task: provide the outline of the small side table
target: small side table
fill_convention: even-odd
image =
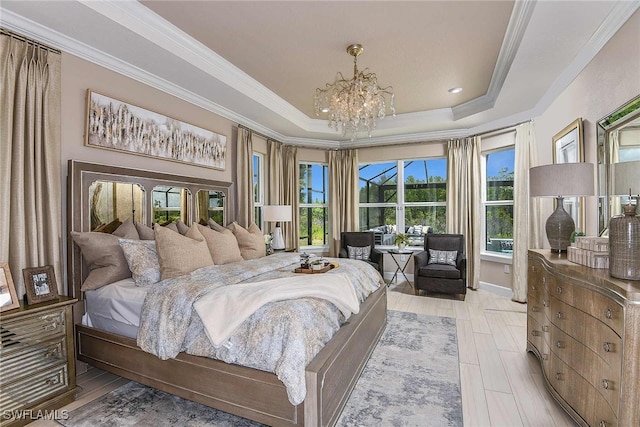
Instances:
[[[413,251],[407,250],[390,249],[386,251],[390,255],[397,267],[391,282],[396,281],[396,284],[399,273],[402,274],[406,281],[412,286],[413,285],[406,276],[405,271],[413,255]],[[402,256],[407,256],[406,261],[402,261]]]

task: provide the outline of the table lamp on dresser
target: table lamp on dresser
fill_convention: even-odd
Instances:
[[[564,197],[573,196],[589,196],[594,195],[594,165],[590,163],[565,163],[561,164],[554,164],[532,167],[529,171],[531,197],[556,197],[556,209],[547,220],[545,228],[550,247],[553,252],[565,252],[570,244],[571,235],[575,230],[575,224],[573,219],[565,210],[563,205]]]
[[[292,222],[292,205],[265,205],[263,208],[264,221],[271,222],[276,222],[271,245],[274,250],[285,250],[285,243],[280,222]]]

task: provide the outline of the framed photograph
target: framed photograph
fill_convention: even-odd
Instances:
[[[26,290],[27,300],[28,304],[34,304],[51,300],[58,297],[55,275],[53,267],[49,265],[49,266],[30,268],[23,269],[24,282]]]
[[[87,114],[85,134],[85,145],[100,148],[121,151],[139,155],[186,163],[222,170],[226,168],[227,141],[225,136],[113,98],[88,90],[87,95]]]
[[[584,161],[584,147],[582,125],[582,119],[578,118],[552,137],[553,151],[553,164],[574,163],[580,163]],[[573,219],[576,227],[576,231],[585,231],[585,226],[584,220],[585,216],[585,202],[584,197],[564,197],[564,208]]]
[[[20,306],[15,287],[12,278],[9,266],[7,263],[0,263],[0,312],[11,310],[19,307]]]

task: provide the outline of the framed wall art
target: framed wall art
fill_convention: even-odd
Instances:
[[[12,278],[9,266],[7,263],[0,263],[0,312],[11,310],[19,307],[20,305]]]
[[[24,282],[25,286],[28,304],[34,304],[51,300],[58,297],[54,268],[49,265],[48,266],[29,268],[23,269]]]
[[[197,165],[222,170],[226,167],[227,142],[225,136],[113,98],[88,90],[87,95],[87,114],[85,134],[85,145],[100,148],[121,151],[134,154]]]
[[[582,119],[578,118],[552,137],[553,151],[553,164],[576,163],[580,163],[584,161],[584,147],[582,125]],[[584,197],[564,197],[564,208],[574,220],[576,231],[585,231],[585,204]]]

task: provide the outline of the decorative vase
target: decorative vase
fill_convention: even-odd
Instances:
[[[629,204],[624,207],[624,215],[619,215],[611,218],[609,228],[609,273],[613,277],[630,280],[640,280],[640,217],[636,216],[636,205]]]
[[[546,233],[550,246],[552,252],[566,252],[570,242],[571,235],[575,230],[575,224],[572,218],[565,210],[563,206],[564,197],[556,197],[556,209],[547,220],[545,225]]]
[[[399,243],[398,245],[398,249],[401,251],[405,250],[406,246],[406,244],[404,243]]]

